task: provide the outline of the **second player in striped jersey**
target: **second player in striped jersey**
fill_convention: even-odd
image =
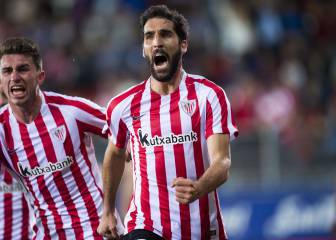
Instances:
[[[4,157],[0,161],[12,170],[26,187],[28,199],[34,207],[34,212],[36,219],[36,239],[103,239],[96,231],[102,211],[102,198],[101,179],[90,134],[102,135],[105,116],[104,109],[90,101],[79,97],[72,97],[50,92],[41,91],[40,86],[46,77],[42,67],[42,61],[36,44],[29,39],[21,38],[11,38],[4,41],[0,48],[0,69],[2,90],[7,99],[8,103],[0,109],[0,149]],[[119,229],[123,232],[121,224]]]

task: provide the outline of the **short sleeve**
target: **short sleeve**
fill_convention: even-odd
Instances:
[[[214,85],[209,92],[206,99],[206,130],[205,128],[206,134],[206,138],[214,134],[219,133],[229,134],[231,140],[238,136],[238,130],[235,124],[230,103],[228,99],[224,90],[217,85],[213,84]]]

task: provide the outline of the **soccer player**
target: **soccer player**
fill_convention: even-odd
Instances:
[[[40,86],[46,77],[37,45],[29,39],[21,38],[11,38],[4,41],[0,47],[0,73],[2,90],[9,103],[0,109],[0,149],[4,157],[0,161],[16,175],[24,185],[27,191],[27,196],[34,209],[36,220],[36,239],[104,239],[96,232],[102,212],[102,197],[101,180],[92,142],[89,133],[100,135],[105,121],[105,113],[104,109],[90,101],[79,97],[72,97],[40,90]]]
[[[223,89],[206,78],[186,73],[182,67],[182,58],[188,47],[188,25],[186,19],[180,14],[162,5],[151,7],[144,12],[140,20],[143,31],[143,52],[150,65],[151,75],[147,80],[131,88],[111,99],[107,109],[107,123],[110,140],[105,153],[103,167],[104,209],[98,232],[113,237],[117,237],[116,226],[118,221],[114,216],[116,192],[124,166],[124,155],[126,143],[130,138],[133,167],[134,190],[129,209],[124,222],[127,232],[123,239],[227,239],[216,189],[228,179],[231,160],[229,142],[239,133],[234,123],[230,104]]]
[[[0,166],[0,239],[9,239],[16,240],[27,239],[31,239],[32,235],[31,220],[33,218],[30,214],[30,209],[24,196],[23,192],[24,190],[22,185],[12,177],[12,176],[5,168]]]

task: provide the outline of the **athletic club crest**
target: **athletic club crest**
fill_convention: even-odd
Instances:
[[[194,114],[196,107],[196,100],[188,100],[184,101],[180,101],[180,108],[182,108],[182,109],[187,115],[192,116]]]
[[[64,143],[66,136],[66,129],[64,125],[62,125],[56,128],[57,129],[52,130],[52,133],[51,133],[53,137],[57,140],[62,142],[63,143]]]

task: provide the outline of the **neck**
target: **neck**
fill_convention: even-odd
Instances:
[[[23,105],[20,105],[10,104],[12,111],[16,119],[20,122],[27,124],[33,122],[35,118],[36,118],[40,111],[42,103],[42,100],[40,96],[38,94],[35,98]]]
[[[183,74],[182,67],[179,67],[178,69],[172,78],[172,79],[167,82],[161,82],[152,77],[151,75],[150,80],[151,80],[150,84],[151,86],[151,90],[161,95],[168,95],[172,93],[178,88],[182,78]]]

